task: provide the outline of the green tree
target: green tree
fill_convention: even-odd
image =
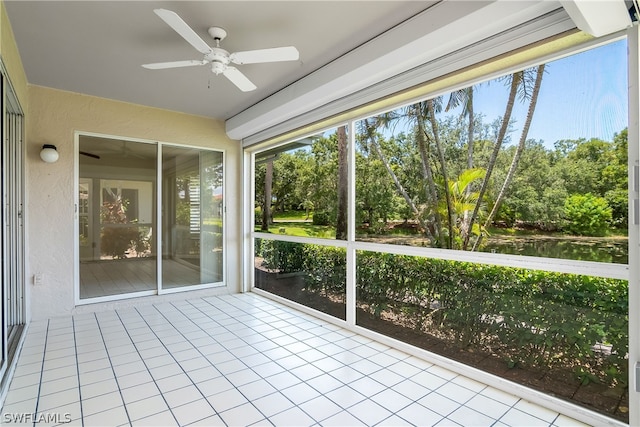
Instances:
[[[596,138],[588,140],[584,139],[559,141],[555,144],[558,160],[555,166],[557,172],[564,181],[567,191],[571,194],[580,194],[591,193],[603,196],[607,189],[608,183],[603,182],[603,172],[611,160],[613,156],[611,143]]]
[[[478,192],[472,191],[473,185],[483,179],[486,173],[484,169],[479,168],[465,169],[455,181],[451,180],[448,185],[448,194],[450,194],[453,230],[452,236],[453,240],[452,248],[460,249],[462,245],[462,237],[461,227],[466,226],[466,215],[476,206],[478,199]],[[441,202],[441,210],[447,209],[447,206]],[[476,229],[476,234],[480,231]],[[479,228],[477,223],[475,227]],[[481,214],[483,209],[480,209]]]
[[[612,224],[617,227],[626,228],[628,224],[628,130],[624,128],[621,132],[614,135],[612,154],[608,164],[604,168],[602,172],[602,179],[607,189],[604,196],[611,207],[613,217]]]
[[[356,163],[356,218],[358,224],[367,224],[370,230],[377,230],[385,224],[388,220],[398,214],[407,219],[411,215],[400,211],[399,206],[405,206],[396,194],[393,184],[389,179],[383,163],[373,152],[367,138],[363,138],[359,133],[357,140]]]
[[[510,189],[504,200],[503,205],[496,216],[496,220],[500,220],[512,225],[517,221],[530,225],[538,226],[543,229],[553,229],[559,226],[559,222],[562,218],[565,200],[568,195],[564,186],[564,182],[553,169],[552,164],[554,153],[545,148],[542,141],[528,140],[524,151],[520,159],[518,171],[511,184]],[[505,154],[513,156],[514,147],[510,147]]]
[[[575,194],[570,196],[565,203],[565,214],[566,224],[564,230],[572,234],[594,236],[602,236],[606,234],[609,224],[612,219],[612,211],[605,199],[589,193],[585,194]]]

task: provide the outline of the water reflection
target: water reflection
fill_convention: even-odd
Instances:
[[[577,241],[570,241],[562,239],[542,238],[537,237],[528,239],[519,237],[512,239],[502,239],[498,241],[490,241],[482,248],[482,252],[491,252],[505,254],[511,254],[555,258],[625,264],[628,264],[628,239],[588,239]]]

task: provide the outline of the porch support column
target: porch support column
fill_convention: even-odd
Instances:
[[[355,326],[356,322],[356,251],[354,247],[356,224],[355,204],[356,196],[355,151],[356,134],[355,123],[353,120],[349,122],[348,131],[348,157],[347,161],[348,165],[348,214],[347,225],[346,278],[346,321],[348,326]]]
[[[630,374],[629,401],[629,425],[634,426],[640,425],[640,285],[640,143],[640,53],[639,30],[636,22],[628,31],[628,92],[629,105],[628,136],[628,163],[629,201],[629,226],[628,230],[629,246],[628,258],[629,276],[629,370]]]

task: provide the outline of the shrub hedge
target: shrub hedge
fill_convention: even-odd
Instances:
[[[446,337],[462,348],[480,350],[501,357],[511,366],[518,364],[544,370],[568,369],[583,381],[601,381],[611,384],[627,382],[628,324],[628,281],[582,275],[558,273],[526,269],[371,252],[357,252],[357,304],[378,318],[384,312],[400,313],[409,318],[417,330]],[[328,291],[345,295],[346,251],[342,248],[264,240],[259,242],[256,253],[264,258],[268,267],[282,272],[305,271],[308,291]]]

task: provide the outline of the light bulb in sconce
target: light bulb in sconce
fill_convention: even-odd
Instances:
[[[59,157],[59,153],[58,153],[55,145],[48,144],[44,144],[41,151],[40,152],[40,158],[45,162],[49,163],[53,163],[57,161]]]

